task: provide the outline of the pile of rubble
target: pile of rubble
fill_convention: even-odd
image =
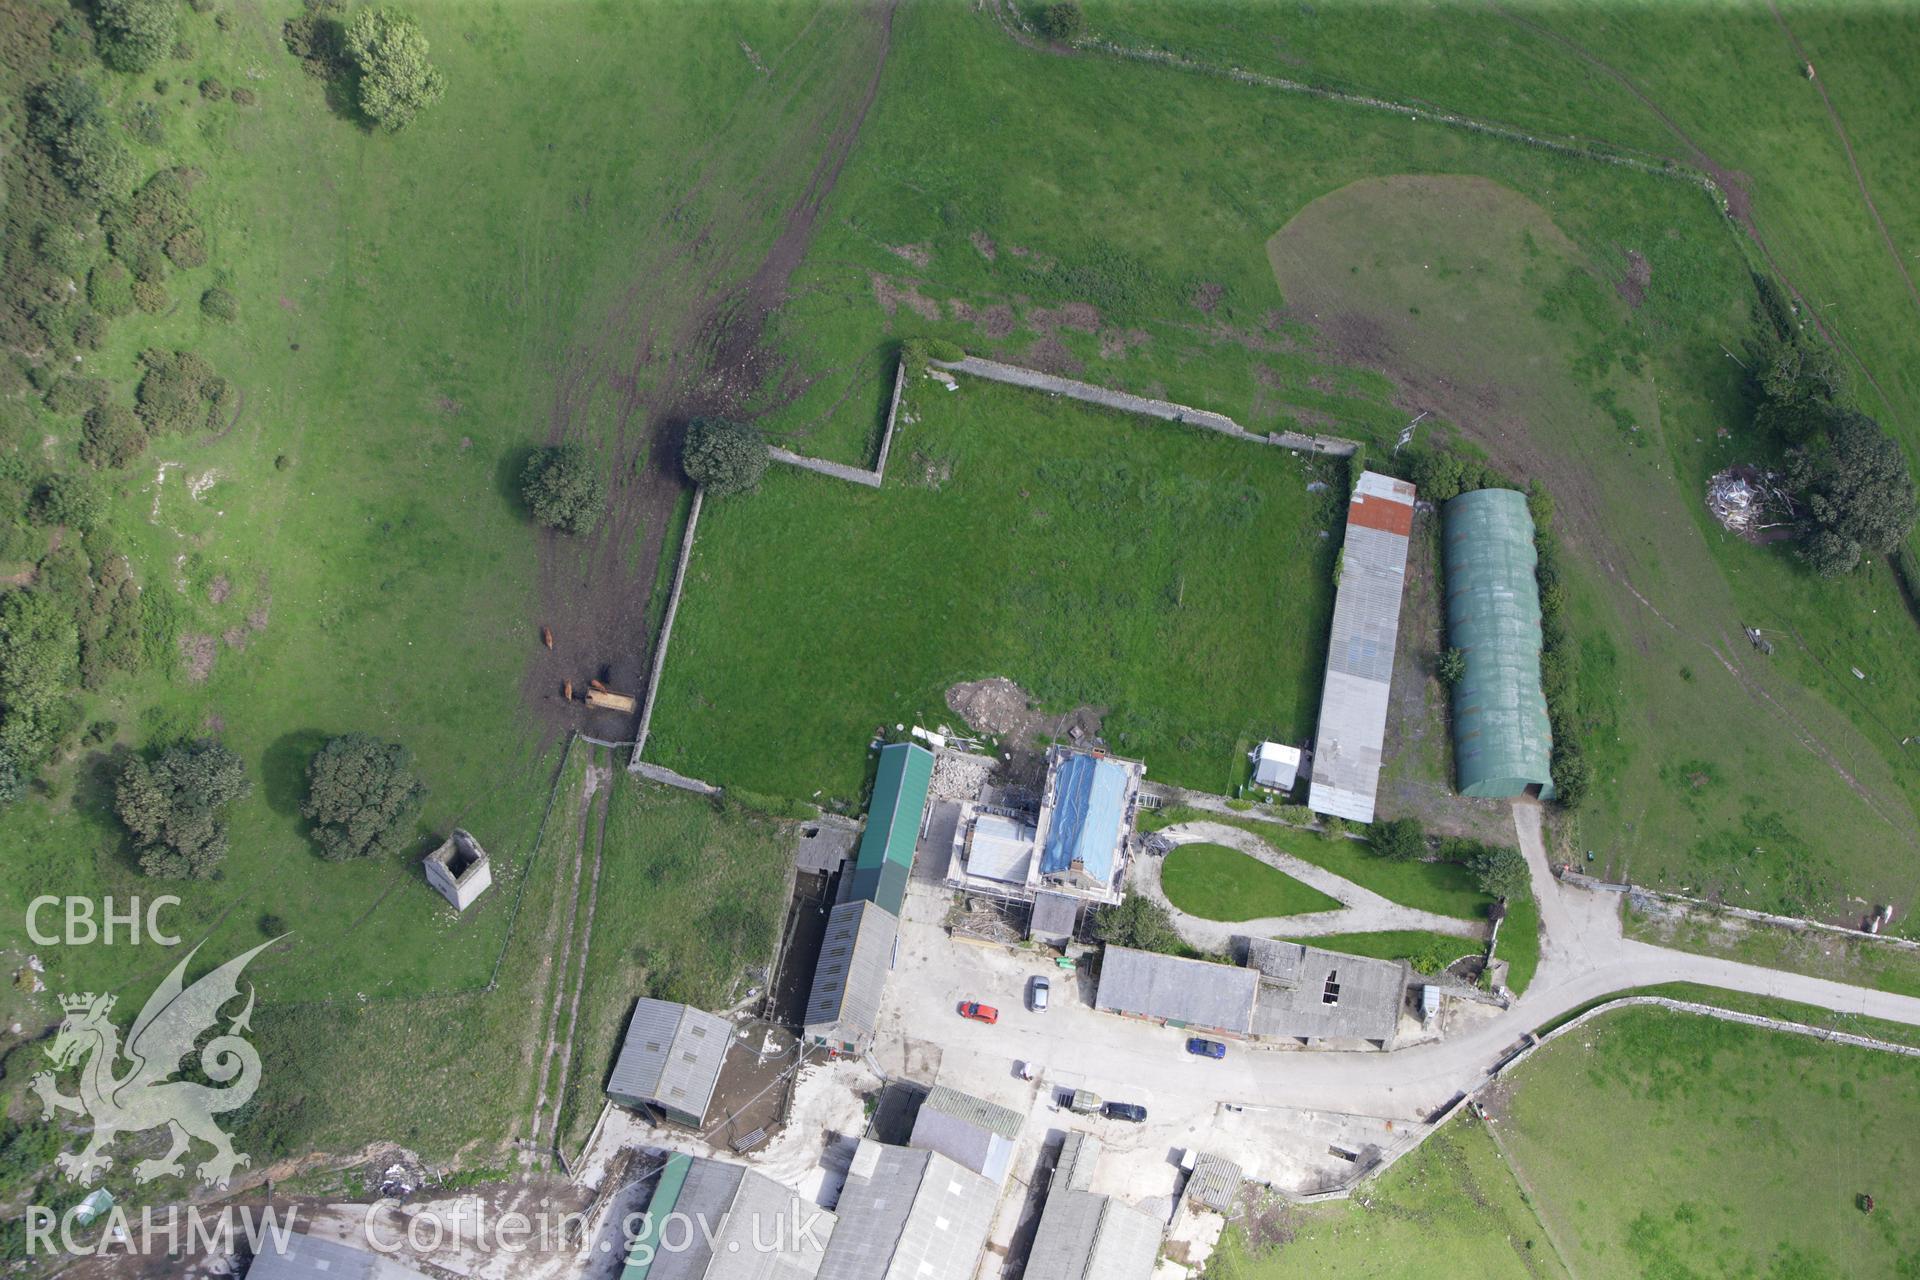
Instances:
[[[997,762],[990,757],[969,754],[948,749],[936,751],[930,786],[931,793],[935,799],[965,801],[978,799]]]
[[[1763,530],[1785,524],[1792,516],[1791,496],[1781,487],[1778,477],[1747,464],[1740,464],[1717,473],[1710,478],[1706,493],[1706,503],[1714,517],[1724,528],[1743,537],[1756,538]]]

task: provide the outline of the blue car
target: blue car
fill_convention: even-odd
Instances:
[[[1226,1046],[1220,1042],[1198,1037],[1188,1038],[1186,1045],[1187,1052],[1194,1055],[1217,1059],[1225,1058]]]

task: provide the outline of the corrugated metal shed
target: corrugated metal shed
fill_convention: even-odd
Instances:
[[[1049,1192],[1030,1252],[1023,1280],[1150,1280],[1157,1264],[1162,1236],[1161,1221],[1112,1197],[1080,1190],[1058,1189]]]
[[[1108,945],[1104,949],[1095,1006],[1104,1011],[1126,1013],[1193,1028],[1215,1030],[1244,1035],[1252,1033],[1260,975],[1254,970]]]
[[[1256,785],[1281,791],[1291,791],[1295,786],[1302,755],[1298,748],[1266,740],[1257,747],[1253,756],[1253,780]]]
[[[1410,970],[1405,963],[1346,955],[1290,943],[1257,940],[1261,945],[1249,945],[1248,972],[1259,975],[1259,997],[1253,1020],[1254,1033],[1262,1037],[1373,1041],[1389,1046],[1396,1036]]]
[[[857,900],[836,905],[830,915],[806,1009],[804,1029],[808,1038],[851,1052],[863,1052],[873,1036],[898,934],[898,918],[870,902]]]
[[[1047,802],[1052,812],[1044,836],[1041,865],[1042,875],[1058,875],[1080,865],[1089,877],[1104,884],[1112,880],[1116,853],[1124,833],[1125,801],[1130,773],[1121,762],[1080,752],[1067,752],[1051,773]]]
[[[1415,492],[1411,483],[1364,471],[1350,500],[1308,802],[1313,811],[1369,824],[1373,820],[1386,723]]]
[[[1519,796],[1537,785],[1543,798],[1554,798],[1551,776],[1552,737],[1541,677],[1542,638],[1534,525],[1523,493],[1506,489],[1484,489],[1462,494],[1444,508],[1444,562],[1449,643],[1464,654],[1465,670],[1452,695],[1457,784],[1462,795],[1493,798]]]
[[[263,1235],[262,1249],[247,1269],[247,1280],[424,1280],[422,1273],[381,1254],[329,1240],[296,1232],[287,1235],[283,1246],[277,1248],[274,1234],[266,1231]]]
[[[819,1273],[820,1280],[971,1280],[980,1260],[999,1195],[999,1186],[934,1152],[887,1146],[864,1139],[837,1205],[838,1222]]]
[[[641,997],[637,1002],[622,1048],[606,1089],[609,1096],[628,1105],[651,1105],[663,1109],[680,1122],[696,1127],[704,1123],[705,1113],[724,1066],[734,1029],[726,1020],[683,1004]]]
[[[909,1142],[913,1148],[935,1151],[999,1184],[1005,1179],[1023,1122],[1021,1113],[946,1086],[935,1086],[921,1104]]]
[[[1089,1133],[1069,1131],[1063,1141],[1062,1150],[1053,1175],[1052,1186],[1081,1191],[1089,1190],[1094,1172],[1102,1147],[1097,1137]]]
[[[692,1231],[676,1230],[662,1237],[648,1233],[646,1250],[634,1249],[620,1280],[815,1280],[836,1223],[835,1215],[821,1210],[765,1176],[739,1166],[677,1154],[671,1157],[648,1210],[651,1226],[674,1214],[692,1224]],[[811,1222],[811,1230],[799,1231],[799,1224]]]
[[[897,916],[901,911],[907,879],[928,800],[934,757],[927,749],[907,742],[882,747],[867,824],[856,859],[852,896],[874,902]]]
[[[1243,1180],[1243,1172],[1237,1164],[1225,1158],[1203,1152],[1198,1155],[1184,1193],[1188,1200],[1205,1208],[1224,1215],[1230,1212]]]

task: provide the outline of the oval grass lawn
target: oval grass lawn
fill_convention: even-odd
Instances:
[[[1162,887],[1169,901],[1187,914],[1222,922],[1235,922],[1337,909],[1339,901],[1238,850],[1212,843],[1181,844],[1165,856],[1161,873]]]

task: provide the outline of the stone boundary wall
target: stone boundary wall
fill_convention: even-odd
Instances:
[[[894,434],[904,384],[905,360],[896,360],[896,368],[889,408],[875,466],[870,470],[801,455],[780,447],[769,447],[769,456],[774,461],[876,489],[882,484]]]
[[[715,796],[721,794],[721,788],[712,784],[685,776],[663,766],[642,762],[636,756],[629,766],[630,775],[644,778],[668,786],[706,796]]]
[[[678,606],[683,592],[686,572],[703,504],[704,490],[696,487],[679,551],[669,598],[653,653],[650,673],[629,765],[629,773],[642,773],[641,759],[650,731],[650,723]]]
[[[1911,951],[1920,951],[1920,940],[1883,934],[1870,933],[1865,930],[1803,918],[1778,915],[1745,908],[1715,903],[1692,896],[1625,883],[1606,881],[1570,870],[1556,872],[1557,878],[1563,883],[1591,891],[1628,894],[1691,907],[1719,915],[1796,931],[1818,931],[1850,939],[1873,942]]]
[[[983,379],[1050,393],[1124,412],[1202,428],[1253,443],[1307,451],[1339,457],[1351,457],[1359,447],[1358,442],[1344,438],[1287,432],[1253,434],[1225,415],[1175,403],[1143,397],[995,361],[970,356],[957,361],[929,361],[932,365]]]

